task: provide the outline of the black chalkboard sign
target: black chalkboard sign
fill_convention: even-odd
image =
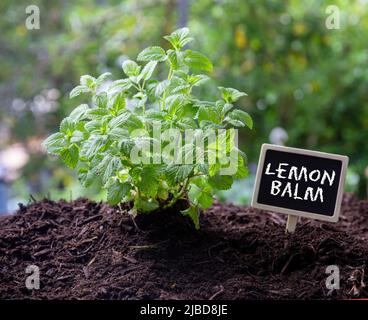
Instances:
[[[257,173],[252,202],[252,206],[262,209],[274,211],[296,216],[300,216],[334,222],[338,220],[348,159],[348,157],[344,156],[320,152],[280,146],[265,144],[262,147]]]

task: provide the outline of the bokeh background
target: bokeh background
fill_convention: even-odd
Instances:
[[[368,0],[305,1],[291,0],[282,1],[264,0],[128,0],[124,1],[106,0],[38,0],[1,0],[0,8],[0,213],[10,212],[16,208],[18,202],[27,202],[31,198],[39,199],[44,196],[69,199],[81,196],[103,199],[105,195],[92,188],[83,190],[72,172],[57,159],[49,158],[39,145],[45,137],[56,130],[62,118],[84,99],[69,100],[68,95],[83,74],[97,75],[107,71],[112,72],[115,79],[122,77],[121,62],[128,58],[134,58],[144,47],[155,44],[168,47],[162,36],[181,26],[188,26],[196,40],[189,45],[210,57],[215,66],[212,76],[218,85],[234,87],[249,94],[238,104],[252,115],[255,125],[252,131],[245,129],[240,132],[242,149],[248,154],[250,167],[253,173],[257,162],[261,144],[269,142],[348,155],[350,159],[346,190],[367,198],[368,151]],[[240,203],[247,203],[251,196],[254,174],[248,178],[235,184],[232,190],[219,195],[220,199]],[[25,7],[36,4],[40,9],[40,30],[28,30],[25,25],[26,16]],[[338,7],[340,15],[339,29],[326,28],[327,8],[330,4]],[[217,93],[212,83],[202,92],[203,98],[213,98]]]

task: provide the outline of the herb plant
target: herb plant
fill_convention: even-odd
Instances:
[[[86,188],[97,181],[107,192],[107,199],[110,204],[114,205],[129,201],[133,203],[131,214],[148,212],[173,206],[178,200],[185,199],[189,205],[182,213],[189,216],[199,229],[199,211],[212,206],[214,190],[230,189],[234,179],[245,177],[247,173],[245,154],[239,150],[234,142],[234,131],[229,129],[247,126],[252,129],[252,120],[248,113],[234,108],[234,103],[246,94],[235,89],[219,87],[221,98],[214,102],[201,100],[194,95],[193,89],[203,84],[209,77],[199,72],[210,72],[213,64],[206,56],[199,52],[184,48],[192,39],[187,28],[182,28],[164,37],[172,46],[167,51],[158,46],[148,47],[138,54],[137,61],[143,65],[128,59],[122,65],[126,78],[114,81],[109,80],[111,73],[105,73],[96,78],[89,75],[82,76],[79,85],[70,92],[71,98],[87,93],[92,97],[89,104],[82,104],[72,111],[70,115],[61,122],[59,131],[44,141],[44,145],[50,153],[58,155],[69,167],[77,169],[79,180]],[[168,152],[163,162],[162,155],[152,150],[155,143],[159,143],[160,148],[166,148],[170,142],[166,140],[160,141],[155,137],[154,129],[159,123],[160,135],[166,130],[176,130],[181,138],[188,136],[187,130],[193,130],[195,138],[201,135],[207,145],[205,150],[198,147],[191,141],[180,141],[176,145],[180,155],[194,154],[208,160],[211,153],[216,155],[213,162],[206,161],[189,163],[173,161],[176,156]],[[149,161],[138,163],[132,160],[132,149],[140,144],[148,147],[147,152],[142,151]],[[222,174],[221,171],[229,162],[227,155],[230,151],[236,159],[236,170],[230,174]],[[158,66],[162,72],[164,67],[168,69],[167,78],[161,81],[151,78]],[[209,131],[227,129],[225,133],[215,142],[209,140]]]

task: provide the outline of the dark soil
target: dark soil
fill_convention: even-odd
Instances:
[[[363,273],[368,261],[368,201],[357,200],[353,195],[345,194],[343,202],[342,216],[338,224],[330,224],[301,220],[294,235],[284,235],[285,216],[269,212],[264,212],[245,206],[216,204],[201,216],[201,229],[196,231],[189,220],[174,211],[142,215],[136,218],[138,231],[124,208],[123,212],[102,203],[96,203],[83,199],[72,202],[43,200],[26,206],[21,205],[18,214],[0,220],[0,299],[24,298],[51,299],[338,299],[356,297],[368,297],[368,290],[361,285],[368,279]],[[28,290],[25,286],[25,268],[32,264],[40,267],[41,286],[40,290]],[[330,292],[325,285],[326,275],[325,270],[328,265],[340,266],[341,289]]]

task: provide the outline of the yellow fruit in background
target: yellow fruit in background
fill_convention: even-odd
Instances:
[[[247,43],[247,39],[246,32],[243,27],[244,26],[238,25],[235,30],[235,42],[236,46],[240,49],[244,49],[246,47]]]
[[[293,28],[293,33],[298,36],[303,35],[306,31],[307,28],[306,28],[305,24],[301,23],[296,23]]]

